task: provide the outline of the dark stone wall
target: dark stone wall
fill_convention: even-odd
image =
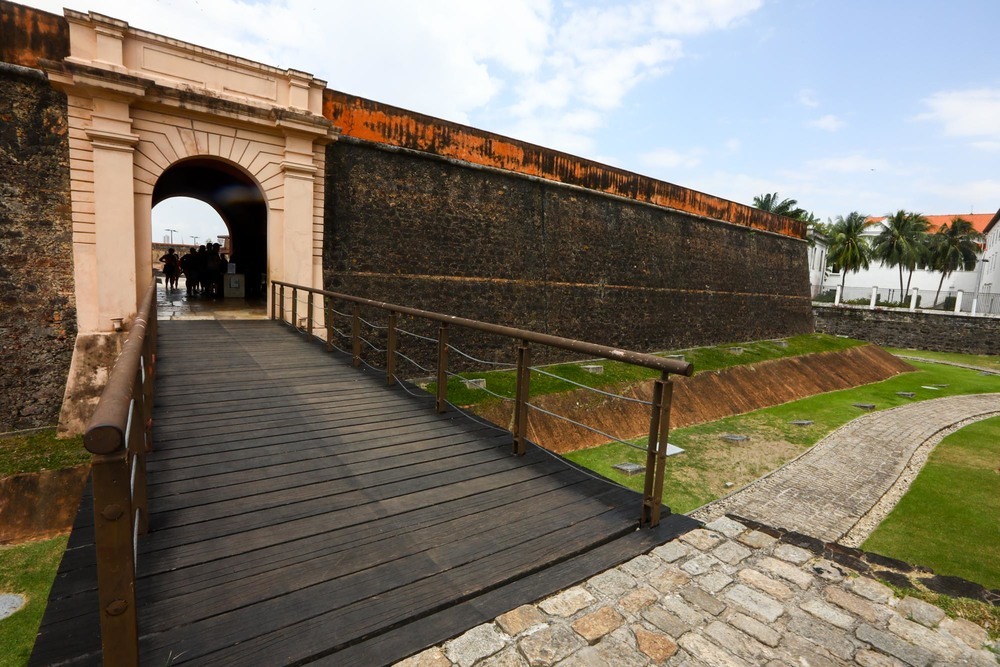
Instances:
[[[977,354],[997,354],[1000,349],[1000,318],[941,313],[885,309],[881,310],[854,307],[815,305],[814,310],[817,331],[837,335],[843,335],[882,345],[912,349]]]
[[[327,289],[604,344],[646,351],[783,336],[813,330],[804,241],[710,220],[609,195],[399,149],[386,149],[358,140],[340,140],[327,151],[325,281]]]
[[[51,425],[57,422],[76,335],[66,107],[65,96],[53,90],[40,72],[0,62],[0,431]]]

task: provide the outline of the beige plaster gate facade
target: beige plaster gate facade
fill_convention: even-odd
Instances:
[[[107,366],[117,354],[116,318],[128,323],[151,279],[151,217],[156,183],[167,169],[198,159],[200,165],[237,171],[254,184],[266,212],[266,278],[322,288],[323,221],[325,146],[336,138],[336,129],[322,114],[324,82],[297,70],[282,70],[132,28],[125,22],[102,15],[65,10],[70,29],[70,57],[44,65],[52,85],[66,93],[68,103],[74,275],[79,332],[60,425],[63,431],[76,431],[92,409]]]

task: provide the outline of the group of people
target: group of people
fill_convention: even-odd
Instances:
[[[228,260],[224,254],[220,252],[220,243],[202,245],[196,249],[191,247],[186,255],[180,256],[173,248],[169,248],[167,254],[161,257],[167,289],[176,289],[181,273],[185,276],[187,296],[199,295],[217,298],[223,296],[223,280],[228,268]]]

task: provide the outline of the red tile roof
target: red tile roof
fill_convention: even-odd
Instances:
[[[991,213],[985,213],[981,214],[956,214],[934,215],[923,215],[930,223],[928,230],[931,234],[945,224],[950,224],[953,219],[958,217],[969,221],[978,232],[985,233],[986,228],[997,214]],[[868,219],[869,224],[883,221],[886,216],[870,216]]]

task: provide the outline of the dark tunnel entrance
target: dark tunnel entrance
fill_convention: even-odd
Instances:
[[[155,185],[152,198],[152,206],[172,197],[189,197],[206,203],[216,211],[230,232],[231,254],[229,258],[237,273],[243,274],[245,282],[245,295],[248,300],[260,300],[266,295],[263,286],[267,271],[267,208],[261,189],[247,174],[237,167],[217,159],[193,158],[176,163],[163,172]]]

